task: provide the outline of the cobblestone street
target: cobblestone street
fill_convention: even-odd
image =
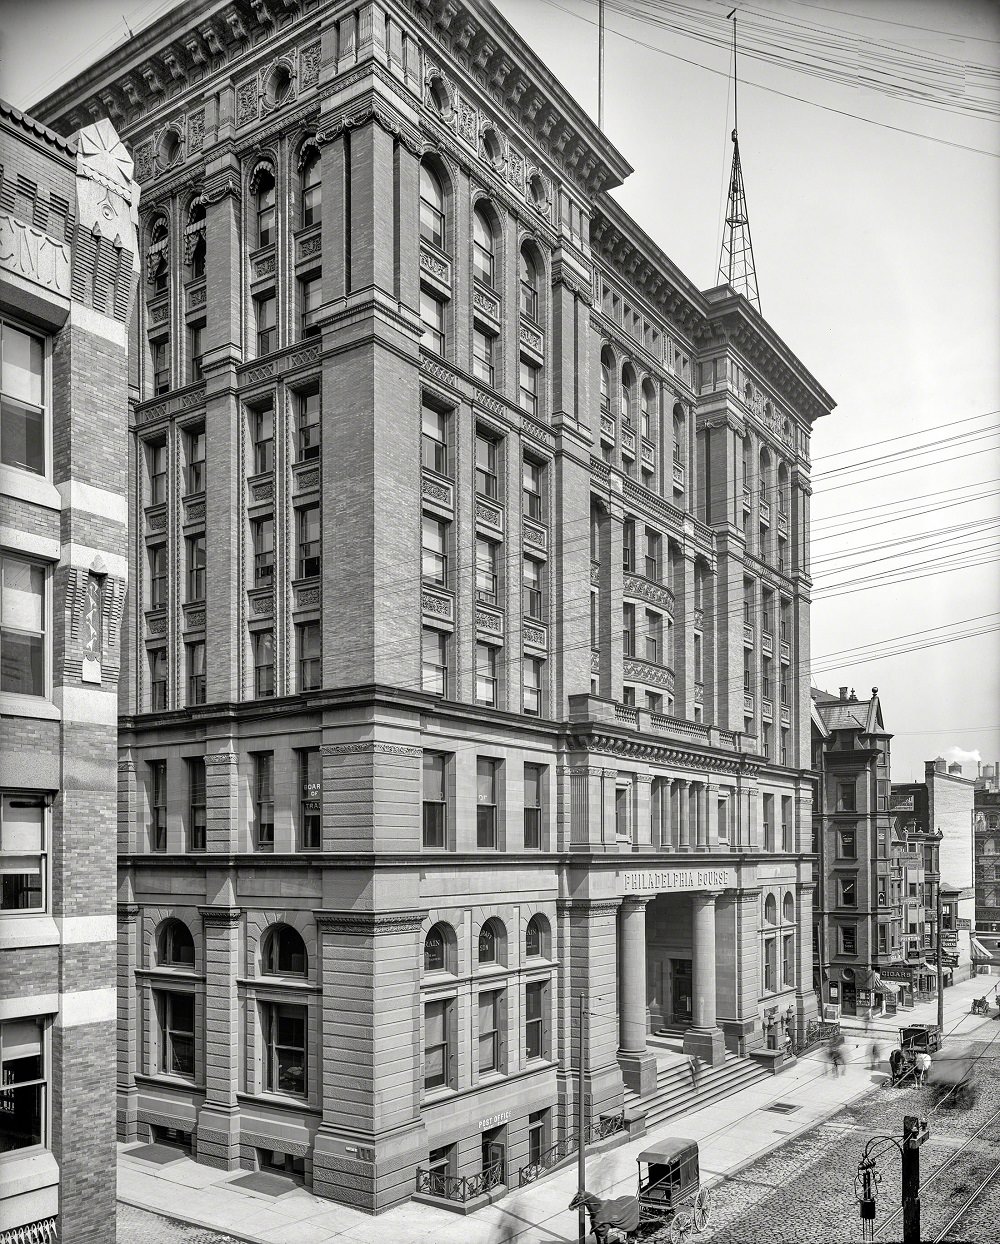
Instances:
[[[117,1208],[117,1244],[238,1244],[235,1238],[209,1229],[189,1225],[119,1202]]]
[[[940,1164],[953,1160],[922,1192],[922,1239],[933,1240],[1000,1157],[1000,1120],[958,1154],[957,1149],[1000,1108],[1000,1039],[975,1045],[980,1054],[977,1099],[969,1109],[934,1107],[931,1089],[877,1087],[814,1129],[742,1169],[713,1188],[713,1219],[698,1241],[716,1244],[856,1244],[861,1240],[861,1223],[854,1190],[854,1177],[865,1142],[876,1134],[900,1136],[904,1114],[929,1118],[930,1136],[920,1152],[922,1185]],[[901,1216],[881,1229],[900,1202],[900,1160],[892,1148],[877,1164],[882,1178],[878,1191],[875,1241],[879,1244],[902,1240]],[[946,1238],[971,1244],[996,1240],[1000,1196],[995,1183]]]

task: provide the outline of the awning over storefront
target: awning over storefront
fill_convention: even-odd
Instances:
[[[990,961],[1000,959],[1000,955],[996,949],[992,949],[978,938],[973,935],[970,940],[974,958]]]
[[[900,986],[884,979],[878,975],[874,975],[872,987],[876,992],[885,993],[895,996],[900,992]]]

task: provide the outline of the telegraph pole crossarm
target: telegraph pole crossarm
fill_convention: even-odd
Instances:
[[[876,1195],[881,1176],[877,1169],[877,1160],[893,1147],[899,1151],[901,1158],[901,1205],[903,1216],[903,1244],[920,1244],[920,1179],[919,1150],[930,1134],[927,1120],[905,1115],[901,1140],[885,1135],[874,1136],[866,1143],[855,1178],[855,1192],[859,1205],[863,1228],[863,1238],[870,1241],[874,1238],[876,1211]]]

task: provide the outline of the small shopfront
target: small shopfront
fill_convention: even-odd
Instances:
[[[883,986],[895,986],[897,990],[895,1001],[895,1008],[904,1007],[910,1007],[914,1005],[915,978],[914,965],[902,962],[897,962],[880,968],[877,975]]]

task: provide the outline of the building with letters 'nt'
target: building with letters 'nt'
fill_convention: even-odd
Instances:
[[[108,120],[84,119],[64,138],[0,101],[0,1203],[0,1244],[43,1244],[51,1239],[111,1242],[115,1236],[114,1055],[116,1022],[115,909],[117,715],[122,623],[127,578],[127,458],[108,449],[126,444],[128,407],[127,325],[138,267],[133,163]]]
[[[665,1029],[716,1073],[757,1050],[764,1060],[815,1017],[810,948],[812,913],[808,564],[810,427],[833,401],[750,304],[727,286],[701,292],[607,194],[631,168],[507,22],[482,0],[367,0],[337,4],[188,0],[39,105],[41,118],[61,132],[106,113],[129,142],[141,187],[141,291],[135,320],[130,438],[130,595],[119,773],[119,1138],[178,1142],[215,1167],[283,1170],[323,1195],[377,1211],[413,1195],[475,1199],[532,1177],[572,1135],[581,997],[587,997],[586,1108],[604,1131],[628,1124],[657,1093],[657,1060],[647,1034]]]

